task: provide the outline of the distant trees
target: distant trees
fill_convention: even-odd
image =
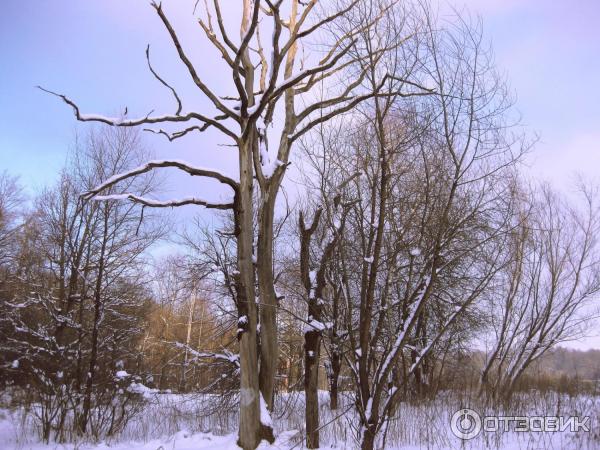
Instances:
[[[217,291],[210,277],[216,268],[190,255],[185,256],[170,256],[160,261],[159,266],[155,272],[154,295],[155,303],[148,317],[148,325],[138,350],[140,372],[153,374],[153,380],[156,386],[163,391],[175,389],[179,392],[235,392],[239,370],[235,334],[235,314],[224,314],[220,311]],[[200,262],[200,266],[191,263]]]
[[[502,273],[494,289],[488,293],[490,303],[486,303],[491,328],[494,333],[481,376],[481,391],[494,397],[506,398],[511,396],[517,382],[527,368],[557,344],[584,335],[589,319],[596,316],[597,308],[590,302],[600,290],[600,256],[598,242],[600,220],[596,188],[581,184],[574,206],[568,204],[564,198],[545,185],[524,196],[518,218],[519,223],[511,237],[509,248],[510,263]]]
[[[16,238],[17,231],[21,224],[20,220],[25,211],[23,203],[25,199],[20,185],[17,178],[11,177],[6,171],[0,174],[0,275],[0,283],[4,283],[6,275],[4,272],[14,257]]]

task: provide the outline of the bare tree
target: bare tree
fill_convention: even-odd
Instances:
[[[236,94],[222,98],[204,82],[183,47],[161,4],[152,4],[169,34],[179,57],[197,88],[210,102],[217,112],[213,115],[194,112],[184,113],[181,97],[152,67],[147,51],[149,67],[159,82],[171,90],[178,106],[174,114],[157,116],[149,115],[136,119],[118,119],[82,114],[77,104],[64,95],[55,94],[72,107],[78,120],[100,122],[119,127],[145,126],[159,124],[191,124],[187,128],[171,132],[160,129],[154,131],[172,140],[211,128],[220,131],[238,151],[239,181],[215,171],[202,169],[180,161],[152,161],[134,170],[115,175],[89,192],[87,196],[108,200],[125,199],[152,207],[159,207],[195,204],[211,208],[232,210],[235,220],[238,266],[236,285],[240,326],[243,331],[240,335],[241,392],[239,443],[245,449],[255,448],[263,437],[273,441],[271,426],[261,426],[259,387],[268,409],[272,409],[277,353],[276,311],[277,303],[273,282],[273,224],[276,199],[289,161],[292,144],[315,126],[334,116],[348,111],[387,88],[385,72],[370,80],[369,89],[362,89],[362,84],[370,70],[370,66],[361,66],[359,61],[379,57],[387,48],[373,40],[366,54],[356,51],[357,34],[373,26],[391,7],[383,2],[364,2],[355,0],[332,6],[332,11],[313,0],[305,3],[298,0],[278,1],[243,0],[239,39],[234,41],[227,29],[218,0],[208,9],[200,24],[208,39],[220,53],[227,66]],[[230,202],[217,203],[196,197],[181,200],[157,201],[129,192],[116,195],[98,195],[120,181],[158,167],[173,167],[193,175],[216,180],[232,188],[233,196]],[[330,33],[324,51],[313,59],[301,60],[299,50],[313,38],[335,29],[334,24],[352,11],[355,18],[366,12],[357,27],[339,34]],[[323,99],[314,100],[310,94],[315,86],[332,83],[350,66],[357,68],[352,81],[341,84]],[[253,241],[254,217],[253,196],[255,180],[258,186],[258,236],[255,254]],[[261,324],[260,355],[257,355],[257,326],[260,315]],[[265,49],[261,39],[269,30],[272,37]],[[255,269],[261,308],[256,304]],[[399,88],[421,88],[400,83]],[[297,101],[302,96],[304,107]]]
[[[43,400],[43,438],[47,441],[53,428],[59,440],[65,439],[65,420],[73,419],[80,433],[90,431],[96,436],[107,431],[99,421],[94,421],[89,431],[91,409],[96,405],[95,420],[101,414],[111,385],[114,389],[114,349],[119,347],[125,360],[139,330],[139,313],[148,297],[143,285],[143,271],[140,265],[144,252],[163,234],[163,228],[149,219],[142,227],[137,205],[112,205],[93,202],[83,204],[78,193],[93,186],[106,177],[107,172],[126,169],[147,156],[141,149],[137,133],[124,129],[109,129],[104,132],[93,132],[79,145],[73,159],[55,187],[45,190],[36,201],[36,208],[20,244],[24,253],[17,289],[12,298],[2,304],[6,349],[16,356],[14,368],[27,375]],[[137,179],[134,186],[141,191],[150,192],[156,183],[151,179]],[[31,255],[27,254],[32,245],[37,250]],[[108,432],[114,432],[117,428],[111,427]]]
[[[586,325],[596,313],[590,302],[600,289],[600,263],[597,237],[600,225],[597,200],[597,188],[581,185],[579,191],[579,207],[570,205],[546,184],[524,199],[519,219],[520,225],[512,237],[512,244],[509,248],[511,263],[501,277],[497,287],[489,298],[490,325],[495,335],[480,378],[481,393],[488,393],[494,398],[499,396],[505,399],[511,396],[517,382],[527,368],[556,344],[582,336],[586,330]]]
[[[326,215],[327,222],[324,226],[320,224],[323,213],[323,207],[317,208],[309,225],[305,224],[304,214],[300,212],[299,219],[300,249],[300,274],[306,293],[308,309],[308,315],[304,333],[305,367],[304,381],[305,385],[306,420],[307,448],[319,448],[318,375],[319,371],[320,349],[322,334],[327,328],[323,312],[328,284],[326,274],[345,227],[346,219],[353,203],[349,202],[343,203],[340,193],[333,192],[335,195]],[[317,252],[312,241],[319,227],[321,228],[321,235],[319,240],[322,244],[317,246],[323,248]]]
[[[480,29],[459,19],[459,25],[448,29],[435,22],[427,11],[423,14],[425,35],[418,49],[428,57],[421,59],[414,76],[435,91],[430,95],[405,100],[398,96],[375,97],[358,110],[362,115],[347,123],[343,145],[328,148],[327,158],[335,168],[320,176],[341,180],[359,172],[344,189],[344,197],[359,199],[350,211],[337,258],[337,268],[332,273],[332,285],[341,287],[350,350],[344,354],[356,387],[356,409],[360,419],[359,436],[362,448],[373,449],[378,436],[384,439],[387,424],[394,413],[405,383],[414,377],[419,385],[425,385],[430,376],[429,359],[447,334],[465,317],[474,303],[489,287],[495,275],[506,263],[502,249],[510,230],[514,204],[510,195],[512,168],[523,150],[519,136],[512,136],[506,114],[512,104],[482,45]],[[371,73],[403,71],[398,53],[369,63]],[[386,30],[393,39],[400,23],[391,21]],[[364,43],[375,39],[365,32]],[[400,363],[408,356],[410,362],[404,368]]]
[[[0,271],[7,264],[8,264],[14,249],[15,234],[19,227],[19,218],[24,212],[24,204],[25,199],[20,185],[17,178],[10,176],[7,171],[0,173]]]

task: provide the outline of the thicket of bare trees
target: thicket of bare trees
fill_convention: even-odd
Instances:
[[[490,326],[494,334],[481,375],[481,392],[496,397],[510,397],[517,382],[527,368],[552,348],[558,344],[584,335],[591,319],[597,315],[597,307],[591,302],[600,289],[599,256],[597,242],[599,220],[597,202],[597,188],[582,184],[578,188],[579,206],[570,206],[563,197],[555,192],[547,185],[543,185],[531,192],[524,193],[518,217],[518,224],[511,236],[507,249],[510,262],[498,279],[495,288],[488,291],[489,303],[485,303],[489,316]]]
[[[152,296],[144,281],[143,255],[150,245],[158,239],[164,231],[160,223],[140,223],[139,211],[131,205],[81,201],[79,194],[107,177],[109,173],[127,168],[147,156],[139,146],[137,134],[127,130],[113,130],[89,135],[79,146],[55,185],[44,190],[36,199],[20,228],[13,263],[3,286],[1,310],[2,360],[7,372],[5,377],[22,386],[28,385],[39,402],[44,440],[48,441],[53,431],[57,440],[68,439],[68,433],[87,433],[89,428],[93,435],[118,432],[125,411],[114,411],[113,395],[120,388],[114,379],[117,369],[135,361],[137,340]],[[154,181],[138,179],[129,183],[142,191],[151,191]],[[75,424],[70,430],[64,427],[66,420]]]
[[[398,415],[402,400],[431,398],[484,332],[488,347],[480,378],[480,392],[494,399],[508,397],[527,368],[556,344],[581,333],[590,301],[600,287],[597,238],[599,223],[596,187],[581,187],[581,200],[566,201],[548,187],[525,185],[518,163],[530,144],[513,121],[513,102],[505,81],[498,75],[479,23],[458,15],[449,21],[438,20],[426,4],[383,0],[304,1],[241,0],[239,15],[225,13],[223,4],[216,0],[198,5],[200,30],[221,56],[230,90],[222,93],[204,83],[200,67],[189,55],[161,2],[152,4],[186,73],[210,106],[205,111],[185,110],[193,102],[161,76],[145,51],[150,72],[173,96],[176,106],[174,114],[111,118],[83,113],[71,98],[50,91],[72,108],[78,121],[102,123],[105,127],[81,141],[56,185],[39,194],[27,212],[15,179],[0,176],[0,332],[2,339],[2,381],[32,387],[45,439],[68,440],[72,434],[109,435],[118,432],[148,392],[221,393],[226,407],[239,406],[238,444],[252,450],[264,439],[274,441],[273,414],[277,392],[304,391],[306,447],[319,448],[319,389],[328,388],[331,410],[340,410],[342,390],[354,400],[339,414],[356,413],[355,440],[364,450],[384,446],[388,425]],[[239,158],[236,177],[179,160],[150,160],[140,140],[139,127],[173,141],[204,131],[220,133]],[[191,205],[216,210],[217,228],[195,223],[173,237],[182,252],[160,259],[158,269],[149,270],[149,248],[168,233],[164,219],[149,210]],[[215,202],[196,194],[180,199],[158,200],[156,170],[170,168],[224,185],[232,196]],[[280,194],[291,163],[297,163],[300,196],[295,203]]]

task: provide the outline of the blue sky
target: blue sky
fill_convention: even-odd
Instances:
[[[189,82],[177,62],[156,14],[145,0],[3,0],[4,11],[0,19],[0,53],[3,63],[0,69],[0,166],[22,177],[23,182],[35,189],[55,177],[77,129],[82,130],[85,126],[76,124],[70,110],[54,98],[34,89],[37,84],[65,93],[78,100],[85,111],[116,115],[127,105],[131,114],[144,114],[153,109],[159,112],[171,112],[172,104],[168,94],[148,73],[144,56],[145,45],[151,43],[156,67],[171,80],[182,86]],[[506,74],[518,98],[517,105],[529,130],[539,133],[540,141],[530,159],[533,172],[565,186],[573,171],[581,171],[592,177],[600,173],[600,91],[595,85],[600,79],[600,4],[595,0],[468,0],[457,5],[482,16],[486,36],[492,43],[499,68]],[[217,67],[211,64],[212,49],[204,45],[199,27],[190,18],[193,0],[165,1],[173,21],[185,30],[184,36],[193,44],[188,46],[205,70],[203,74],[213,86],[220,86]],[[184,157],[205,165],[220,164],[223,157],[231,161],[232,155],[220,148],[206,148],[206,139],[180,145],[169,145],[161,139],[150,137],[148,141],[158,155]],[[217,143],[215,136],[207,136],[211,146]]]
[[[154,64],[167,79],[193,95],[191,107],[201,108],[204,102],[190,86],[159,20],[146,0],[4,0],[0,23],[0,168],[19,176],[31,193],[55,179],[77,131],[83,132],[88,125],[76,124],[70,109],[56,99],[34,88],[39,85],[67,94],[78,101],[84,111],[114,116],[128,106],[131,116],[145,114],[153,109],[158,113],[173,112],[173,103],[168,92],[155,81],[147,70],[144,52],[147,43],[151,44]],[[540,134],[540,140],[529,160],[531,175],[549,179],[565,190],[576,170],[592,178],[600,175],[600,50],[600,2],[596,0],[458,0],[454,5],[482,17],[485,35],[492,43],[499,69],[506,74],[518,99],[517,105],[529,130]],[[208,83],[226,92],[214,51],[204,43],[199,26],[190,18],[194,0],[165,0],[165,9],[174,23]],[[232,150],[218,146],[220,139],[211,133],[173,145],[151,135],[146,140],[159,157],[184,158],[196,164],[218,168],[230,168],[236,159]],[[173,192],[185,191],[191,188],[187,180],[173,183]],[[229,0],[227,8],[226,14],[237,14],[237,3]],[[210,195],[219,196],[212,186],[200,186]],[[581,346],[600,345],[600,340],[588,341]]]
[[[590,177],[600,176],[600,91],[596,86],[600,77],[600,2],[593,0],[568,1],[564,0],[470,0],[468,6],[473,11],[478,11],[483,18],[485,33],[492,43],[498,65],[507,75],[518,99],[517,105],[523,116],[523,122],[540,135],[540,141],[530,159],[533,172],[566,188],[574,171],[579,171]]]

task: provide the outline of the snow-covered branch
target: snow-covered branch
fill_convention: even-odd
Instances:
[[[128,127],[159,123],[171,123],[188,122],[191,120],[197,120],[204,123],[204,129],[213,126],[228,136],[237,141],[238,136],[221,123],[222,116],[211,118],[195,112],[191,112],[181,115],[180,114],[172,115],[151,116],[152,111],[147,115],[143,117],[134,119],[118,118],[92,114],[82,114],[78,105],[66,95],[57,93],[40,86],[36,86],[41,90],[62,99],[68,105],[73,109],[76,119],[83,122],[98,122],[113,126]],[[199,131],[203,131],[203,127],[199,127]]]
[[[175,207],[189,205],[194,205],[203,206],[209,209],[219,209],[223,210],[232,209],[234,205],[233,202],[227,203],[214,203],[200,198],[190,197],[181,199],[162,201],[140,196],[130,193],[126,193],[122,194],[115,194],[102,196],[98,195],[93,197],[94,201],[127,200],[149,207],[161,208],[164,207]]]
[[[185,172],[193,176],[199,176],[216,179],[218,181],[231,187],[235,192],[238,188],[238,182],[231,178],[215,170],[202,168],[193,166],[184,161],[176,160],[153,160],[143,165],[126,172],[114,175],[104,182],[95,188],[83,194],[84,199],[89,199],[95,196],[104,190],[124,180],[150,171],[156,168],[163,168],[167,167],[176,168]]]

